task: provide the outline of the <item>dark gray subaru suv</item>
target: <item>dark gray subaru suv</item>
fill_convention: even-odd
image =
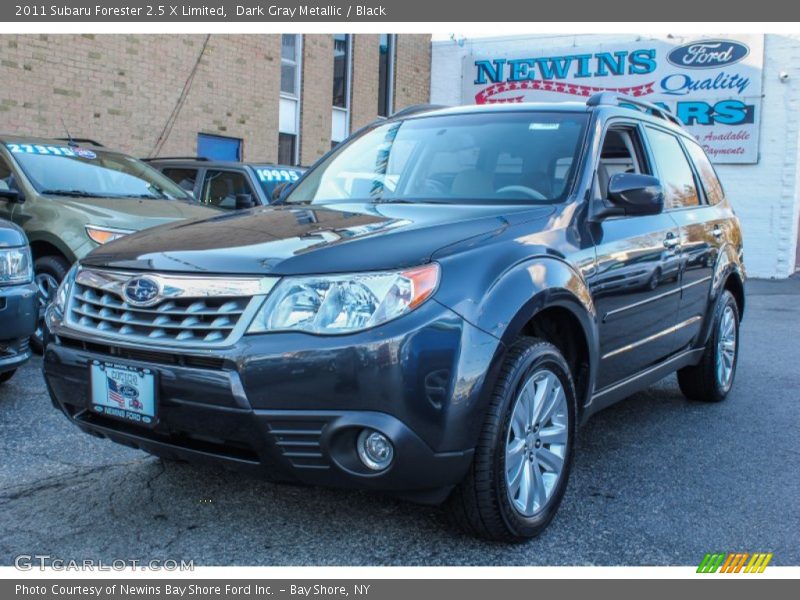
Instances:
[[[582,104],[501,105],[418,111],[368,126],[327,155],[301,179],[279,205],[164,226],[128,236],[95,250],[70,272],[47,314],[46,380],[55,405],[82,430],[165,457],[219,463],[279,480],[383,490],[432,504],[449,500],[449,511],[469,532],[494,539],[520,540],[540,533],[554,516],[567,486],[577,426],[597,411],[677,370],[681,390],[692,400],[719,402],[730,392],[736,369],[739,321],[745,305],[740,225],[703,150],[663,108],[603,93]]]

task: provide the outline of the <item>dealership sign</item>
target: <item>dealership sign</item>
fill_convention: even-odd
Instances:
[[[561,50],[534,49],[520,52],[520,42],[514,41],[508,54],[485,56],[467,56],[464,60],[463,99],[465,103],[513,103],[531,101],[583,101],[596,92],[610,91],[662,105],[673,111],[717,163],[754,163],[758,161],[758,144],[763,56],[763,35],[742,35],[737,37],[720,36],[712,38],[676,39],[655,39],[631,43],[573,47]]]

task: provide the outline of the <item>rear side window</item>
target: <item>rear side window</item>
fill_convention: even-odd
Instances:
[[[687,141],[685,145],[700,177],[701,181],[708,203],[712,205],[719,203],[724,196],[724,191],[715,171],[703,149],[696,143],[692,141]]]
[[[162,172],[173,181],[186,191],[193,192],[197,176],[197,169],[179,168],[165,168]]]
[[[647,126],[647,133],[655,164],[665,195],[665,206],[669,209],[676,209],[690,207],[699,205],[699,197],[693,173],[678,139],[674,135]]]

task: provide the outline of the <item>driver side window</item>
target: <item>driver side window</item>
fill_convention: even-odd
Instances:
[[[597,167],[594,195],[598,198],[608,198],[608,185],[612,176],[619,173],[651,174],[642,147],[641,140],[638,130],[634,127],[612,127],[607,130],[603,143]]]
[[[12,189],[13,181],[13,175],[4,157],[0,155],[0,190],[7,190]]]

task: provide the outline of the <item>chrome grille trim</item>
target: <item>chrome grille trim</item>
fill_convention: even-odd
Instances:
[[[69,328],[108,340],[138,343],[157,346],[208,348],[230,346],[240,339],[278,279],[273,277],[221,277],[172,275],[146,272],[118,271],[84,268],[77,272],[67,305],[66,323]],[[134,306],[126,301],[122,291],[130,280],[143,276],[157,281],[161,291],[160,299],[151,307]]]

